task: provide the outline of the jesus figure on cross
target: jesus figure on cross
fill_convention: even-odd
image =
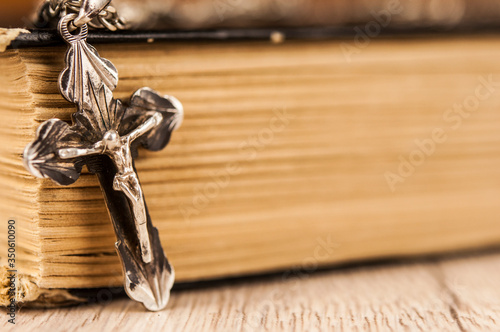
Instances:
[[[151,262],[151,247],[146,223],[147,219],[144,198],[137,174],[133,166],[133,161],[131,147],[132,142],[160,124],[162,117],[161,113],[155,112],[152,116],[138,127],[125,136],[120,136],[116,130],[109,130],[104,134],[102,139],[89,148],[63,148],[58,150],[58,154],[61,159],[68,159],[99,154],[104,154],[110,157],[116,166],[117,170],[113,183],[113,189],[124,193],[128,199],[132,208],[139,240],[142,258],[145,263]]]

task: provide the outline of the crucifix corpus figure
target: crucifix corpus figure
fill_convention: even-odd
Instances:
[[[116,167],[117,171],[113,181],[113,189],[124,193],[129,200],[132,208],[139,239],[140,247],[143,261],[146,263],[151,263],[151,249],[146,222],[147,221],[145,205],[141,187],[138,178],[137,174],[134,168],[131,147],[132,142],[152,129],[160,124],[162,119],[161,114],[156,112],[142,124],[125,136],[121,137],[116,130],[109,130],[104,134],[102,139],[89,148],[63,148],[58,150],[58,154],[61,159],[68,159],[99,154],[104,154],[111,158]]]

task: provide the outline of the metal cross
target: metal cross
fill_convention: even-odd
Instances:
[[[183,108],[178,100],[170,96],[162,96],[147,87],[134,92],[127,106],[111,95],[118,81],[117,70],[110,61],[100,57],[96,50],[86,42],[88,25],[82,24],[73,34],[69,31],[75,22],[77,14],[68,14],[60,20],[58,30],[69,45],[66,57],[66,67],[59,77],[60,91],[67,100],[76,104],[78,110],[72,115],[73,125],[57,119],[51,119],[41,124],[37,131],[35,140],[26,147],[24,153],[24,166],[35,176],[49,178],[62,185],[72,184],[78,179],[83,165],[87,165],[89,171],[97,174],[117,238],[116,247],[122,263],[125,277],[125,289],[130,297],[143,303],[148,310],[161,310],[166,306],[174,279],[174,272],[163,252],[157,229],[152,226],[134,163],[138,145],[153,151],[161,150],[169,141],[172,131],[180,126],[183,118]]]

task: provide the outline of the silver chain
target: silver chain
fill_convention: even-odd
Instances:
[[[82,3],[81,0],[46,0],[39,10],[35,26],[40,27],[55,26],[60,18],[69,14],[78,14]],[[95,29],[107,29],[111,31],[122,30],[127,28],[125,20],[119,16],[116,9],[111,5],[109,5],[101,11],[93,20],[88,23],[88,26]]]

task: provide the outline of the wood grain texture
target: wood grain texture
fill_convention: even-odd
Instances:
[[[278,276],[226,283],[211,287],[173,292],[171,302],[166,310],[157,313],[145,312],[140,305],[125,298],[119,298],[105,304],[96,304],[67,308],[40,310],[22,308],[17,314],[17,322],[15,327],[10,326],[4,317],[0,324],[1,331],[92,331],[252,331],[497,331],[500,326],[500,252],[401,264],[351,268],[309,273],[286,273]]]

